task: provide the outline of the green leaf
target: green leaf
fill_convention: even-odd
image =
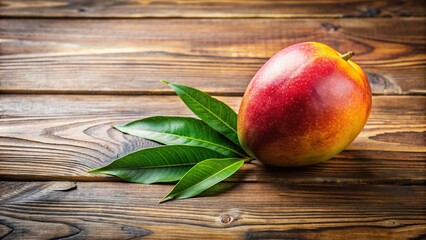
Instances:
[[[194,165],[203,160],[213,158],[221,158],[225,156],[215,151],[201,147],[178,145],[172,145],[170,146],[162,146],[144,149],[133,152],[118,159],[106,166],[100,168],[89,170],[90,173],[114,175],[126,181],[149,184],[156,182],[170,182],[177,181],[182,178],[185,173]]]
[[[170,193],[163,198],[160,202],[164,202],[172,199],[176,199],[189,198],[195,196],[199,194],[235,173],[244,163],[244,159],[228,158],[224,159],[208,159],[201,162],[196,165],[188,171],[176,185]]]
[[[234,144],[222,135],[210,127],[202,121],[194,118],[184,117],[176,117],[156,116],[134,121],[123,126],[115,126],[115,128],[125,133],[155,141],[169,145],[187,145],[204,147],[218,152],[228,157],[246,157],[243,150],[238,146]]]
[[[237,115],[229,106],[222,102],[201,91],[187,86],[176,84],[172,84],[166,81],[162,81],[171,87],[191,110],[201,119],[208,124],[212,128],[225,136],[229,139],[235,144],[240,145],[237,135]]]

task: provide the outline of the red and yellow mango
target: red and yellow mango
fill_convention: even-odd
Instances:
[[[254,157],[268,165],[281,166],[301,166],[313,164],[327,160],[339,153],[351,143],[361,131],[366,123],[371,109],[371,90],[367,77],[361,68],[349,59],[354,53],[341,54],[325,44],[314,42],[307,42],[294,45],[280,51],[264,64],[252,79],[245,92],[240,108],[238,118],[238,137],[243,148]]]

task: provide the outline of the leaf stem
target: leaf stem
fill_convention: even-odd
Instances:
[[[254,160],[257,160],[254,158],[245,158],[244,161],[244,163],[250,163]]]

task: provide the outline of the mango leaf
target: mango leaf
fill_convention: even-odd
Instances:
[[[97,174],[107,174],[116,176],[126,181],[148,184],[158,182],[170,182],[177,181],[182,178],[184,174],[196,164],[203,160],[213,158],[223,158],[223,155],[215,151],[201,147],[180,145],[173,145],[169,146],[162,146],[144,149],[133,152],[118,159],[106,166],[88,171]]]
[[[176,117],[156,116],[134,121],[123,126],[115,126],[115,128],[125,133],[155,141],[169,145],[187,145],[204,147],[218,152],[228,157],[245,157],[244,151],[238,146],[234,144],[222,135],[210,127],[202,121],[194,118],[184,117]]]
[[[237,115],[229,106],[222,102],[201,91],[187,86],[176,84],[172,84],[166,81],[162,81],[169,85],[192,111],[201,119],[205,122],[212,128],[225,136],[235,144],[240,145],[237,135]]]
[[[172,199],[176,199],[189,198],[195,196],[199,194],[235,173],[244,163],[244,159],[227,158],[225,159],[208,159],[201,162],[197,164],[186,173],[169,194],[164,197],[160,202],[164,202]]]

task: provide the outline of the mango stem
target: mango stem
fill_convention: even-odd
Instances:
[[[351,57],[355,55],[356,54],[352,51],[350,51],[346,53],[339,56],[343,59],[343,60],[348,61]]]

